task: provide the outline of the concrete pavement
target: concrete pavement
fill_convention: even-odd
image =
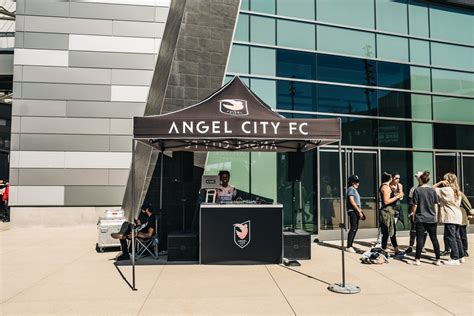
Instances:
[[[391,260],[389,264],[379,265],[365,265],[360,263],[358,254],[346,254],[346,281],[361,286],[362,292],[356,295],[342,295],[327,291],[328,284],[341,281],[340,250],[333,247],[337,242],[324,245],[312,244],[312,261],[301,261],[302,267],[289,268],[278,265],[233,266],[229,265],[168,264],[136,266],[138,291],[133,292],[120,275],[119,269],[131,283],[131,267],[125,266],[115,267],[113,259],[117,252],[96,253],[94,248],[97,241],[96,227],[9,229],[2,223],[0,230],[0,314],[11,315],[39,314],[46,315],[70,314],[83,315],[216,314],[267,314],[272,315],[337,314],[474,315],[474,282],[473,257],[468,258],[466,263],[460,266],[435,266],[426,258],[421,266],[412,266],[403,261]],[[474,235],[469,235],[470,242],[474,247]],[[400,238],[400,244],[406,244],[406,238]],[[427,248],[432,248],[428,241]]]

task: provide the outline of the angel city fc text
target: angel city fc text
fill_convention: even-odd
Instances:
[[[283,134],[290,135],[308,135],[308,122],[292,122],[292,121],[282,124],[281,122],[263,121],[247,121],[242,122],[237,128],[241,128],[239,132],[250,135],[254,134],[273,135],[279,135]],[[232,134],[234,133],[228,121],[186,121],[173,121],[168,131],[168,134],[196,134],[207,135],[212,134],[216,135],[225,134]]]

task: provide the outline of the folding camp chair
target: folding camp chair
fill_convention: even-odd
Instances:
[[[159,240],[158,235],[158,217],[155,217],[155,224],[154,235],[150,238],[135,238],[136,242],[136,250],[135,259],[139,259],[144,257],[148,255],[151,255],[154,259],[158,259],[159,252],[158,251]]]

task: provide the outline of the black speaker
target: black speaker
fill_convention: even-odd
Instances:
[[[193,182],[194,152],[189,152],[179,151],[173,153],[173,163],[175,167],[171,176],[178,182]]]
[[[299,181],[301,178],[302,173],[304,165],[304,153],[302,152],[289,152],[288,155],[288,161],[287,180],[290,181]]]
[[[198,239],[196,234],[182,233],[173,232],[168,235],[167,244],[168,257],[168,261],[198,261]]]
[[[293,232],[283,232],[284,253],[282,257],[292,260],[307,260],[311,259],[311,236],[309,233],[302,231],[297,231]]]

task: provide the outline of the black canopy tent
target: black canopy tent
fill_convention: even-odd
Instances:
[[[304,152],[326,144],[339,143],[339,161],[341,165],[341,122],[340,118],[328,119],[288,119],[274,111],[249,89],[237,76],[204,100],[196,104],[180,110],[160,115],[141,117],[134,117],[132,156],[132,204],[135,208],[135,146],[137,141],[156,148],[163,154],[164,151],[182,151],[205,152],[213,151],[280,152]],[[135,290],[135,279],[134,236],[132,232],[132,247],[133,287]],[[340,168],[340,189],[342,202],[342,168]],[[341,244],[343,239],[343,225],[341,225]],[[343,203],[341,203],[341,218],[343,218]],[[161,170],[163,170],[163,159],[161,159]],[[132,210],[133,215],[139,210]],[[343,285],[345,284],[343,271]]]

